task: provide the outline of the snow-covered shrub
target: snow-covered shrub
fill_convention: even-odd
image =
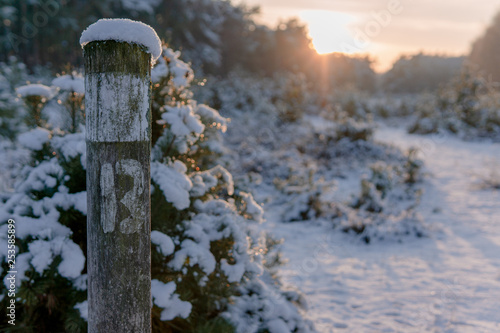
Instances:
[[[494,85],[479,77],[472,74],[469,70],[465,69],[460,76],[455,79],[450,85],[442,89],[432,98],[424,98],[416,107],[416,118],[407,130],[411,133],[425,134],[446,131],[465,137],[490,136],[497,137],[500,133],[500,106],[498,102],[498,94],[494,88]]]
[[[237,112],[258,113],[262,113],[270,115],[278,121],[285,123],[298,121],[315,106],[315,100],[311,93],[311,89],[304,75],[291,73],[282,73],[269,78],[265,78],[254,76],[248,73],[234,71],[229,74],[227,78],[223,79],[219,79],[211,78],[206,85],[206,89],[196,89],[195,94],[197,100],[206,102],[216,107],[223,114],[229,116]]]
[[[335,134],[335,140],[339,141],[345,138],[349,139],[351,141],[356,141],[360,140],[369,141],[373,134],[374,129],[373,124],[362,122],[357,122],[351,118],[346,118],[340,122],[336,125]]]
[[[349,98],[346,99],[340,106],[343,113],[342,117],[352,119],[358,121],[367,121],[371,120],[371,113],[367,106],[363,103],[361,98],[358,98],[358,95],[354,95],[355,96],[349,94]]]
[[[330,101],[332,107],[319,112],[322,117],[331,121],[328,125],[330,130],[329,132],[323,131],[320,134],[326,137],[327,141],[339,141],[343,139],[351,141],[357,141],[359,140],[370,141],[372,137],[374,129],[373,119],[371,111],[363,101],[367,96],[354,91],[345,92],[346,96],[338,97]]]
[[[422,174],[421,169],[423,165],[423,161],[417,158],[418,150],[412,146],[408,151],[408,156],[406,161],[404,165],[405,171],[405,182],[409,184],[414,184],[422,180]]]
[[[70,112],[63,112],[57,110],[58,106],[54,104],[52,108],[50,108],[51,112],[47,115],[49,122],[53,126],[67,130],[72,133],[74,133],[78,130],[79,124],[84,123],[84,114],[83,101],[85,90],[84,83],[84,79],[82,75],[75,72],[61,75],[54,79],[53,78],[52,84],[57,90],[56,101],[58,105],[61,105]]]
[[[8,63],[0,63],[0,137],[4,137],[6,139],[12,139],[20,129],[24,112],[23,106],[17,97],[14,88],[30,79],[26,67],[23,63],[17,61],[16,57],[10,57]]]
[[[0,63],[0,157],[0,193],[11,191],[17,176],[19,176],[21,168],[28,162],[30,152],[25,149],[20,149],[16,142],[17,135],[28,130],[28,124],[34,120],[28,118],[29,109],[24,102],[26,100],[18,93],[16,88],[26,84],[27,81],[35,81],[46,80],[37,70],[34,74],[30,75],[25,65],[18,61],[16,57],[10,56],[7,63]]]
[[[346,233],[352,233],[367,244],[379,241],[394,241],[401,242],[404,238],[411,237],[425,237],[428,233],[428,229],[422,220],[421,216],[414,210],[402,210],[397,213],[392,214],[382,213],[377,213],[364,210],[354,210],[344,205],[336,205],[338,210],[334,219],[334,225]]]
[[[408,128],[408,132],[411,133],[424,134],[437,133],[439,130],[439,121],[436,114],[440,114],[433,101],[425,101],[421,104],[417,105],[416,110],[417,116],[417,120],[412,123]],[[454,127],[449,127],[451,131],[456,133],[459,130]]]
[[[291,154],[285,159],[286,154],[279,152],[274,154],[281,163],[295,166],[289,174],[284,174],[274,181],[280,194],[273,204],[283,206],[282,221],[316,221],[330,225],[335,229],[353,233],[366,242],[384,239],[399,239],[407,235],[422,236],[428,232],[414,209],[419,200],[421,190],[417,183],[421,178],[420,173],[421,161],[417,159],[415,151],[411,150],[406,156],[396,149],[378,144],[370,140],[356,140],[346,137],[338,141],[331,139],[337,124],[320,117],[310,116],[310,137],[301,136],[300,155]],[[369,165],[368,175],[359,181],[360,189],[351,199],[341,199],[347,196],[338,193],[344,178],[350,178],[353,171],[356,178],[365,169]],[[297,163],[298,158],[308,163]]]
[[[308,102],[308,88],[305,75],[301,74],[294,74],[290,73],[287,75],[280,75],[278,78],[279,96],[277,101],[275,101],[278,108],[278,115],[283,122],[294,122],[301,118],[305,113]]]
[[[53,92],[51,88],[45,85],[41,84],[28,84],[15,89],[19,97],[23,99],[28,107],[28,113],[25,118],[26,123],[30,127],[40,127],[45,125],[45,121],[42,118],[42,110],[45,105],[53,96]]]
[[[255,113],[266,113],[268,114],[276,112],[276,107],[272,101],[276,99],[275,82],[270,78],[260,78],[240,72],[233,71],[225,79],[211,78],[202,86],[194,87],[195,99],[199,101],[213,105],[222,114],[226,116],[231,116],[234,112]]]
[[[489,189],[500,190],[500,175],[496,172],[492,172],[487,176],[485,176],[482,180],[481,178],[480,187],[484,189]]]
[[[498,163],[492,163],[489,167],[489,169],[487,173],[479,174],[478,176],[477,187],[481,189],[496,190],[500,190],[500,164]]]
[[[267,268],[277,261],[275,252],[268,252],[269,240],[257,230],[257,224],[263,220],[263,211],[250,194],[236,188],[231,174],[216,162],[213,151],[221,153],[220,132],[225,130],[227,122],[216,110],[192,100],[189,88],[193,77],[191,68],[179,59],[180,54],[165,47],[162,58],[153,70],[153,140],[151,172],[152,280],[153,332],[245,332],[272,331],[284,325],[292,332],[313,332],[312,325],[302,318],[296,305],[300,299],[281,289]],[[30,163],[24,167],[13,193],[0,202],[0,238],[5,244],[9,218],[16,221],[17,280],[16,328],[21,327],[24,332],[86,331],[87,308],[86,241],[86,144],[82,126],[56,127],[47,119],[19,136],[19,143],[32,152]],[[0,316],[6,316],[7,280],[6,247],[1,248]],[[83,109],[80,96],[64,93],[69,103],[56,103],[78,123],[84,119],[78,115]],[[60,89],[80,94],[77,76],[61,76],[52,82]],[[45,92],[58,90],[52,87],[40,89],[39,101],[50,98],[40,110],[46,109],[52,100],[61,98],[61,94],[46,96]],[[32,93],[37,89],[24,88]]]
[[[415,112],[415,100],[414,96],[382,95],[384,96],[372,96],[366,100],[366,107],[374,117],[379,117],[385,119],[397,117],[405,117],[409,116]]]
[[[378,161],[370,166],[371,174],[370,183],[374,184],[376,190],[380,192],[382,200],[386,196],[388,192],[392,187],[393,175],[392,171],[393,167],[388,165],[382,161]]]
[[[358,198],[355,198],[354,202],[352,203],[352,207],[357,209],[361,209],[367,211],[375,213],[379,213],[383,211],[382,197],[382,193],[376,189],[375,185],[367,179],[361,179],[361,192]]]
[[[399,236],[412,235],[421,237],[427,234],[427,230],[421,219],[415,211],[415,207],[419,201],[423,190],[415,185],[421,177],[419,172],[423,162],[416,157],[416,150],[412,148],[408,152],[406,159],[397,164],[390,164],[380,161],[370,165],[370,176],[361,179],[360,194],[354,197],[349,205],[337,205],[334,214],[331,216],[336,226],[340,226],[344,232],[353,232],[360,235],[363,240],[368,243],[374,240],[379,240],[390,238],[399,240]]]
[[[314,179],[315,170],[311,168],[305,170],[301,169],[297,170],[291,170],[290,176],[284,179],[275,178],[273,182],[277,189],[281,191],[288,199],[288,204],[283,216],[283,221],[301,221],[313,219],[320,216],[322,213],[322,204],[320,197],[324,190],[329,185],[323,182],[319,182]]]

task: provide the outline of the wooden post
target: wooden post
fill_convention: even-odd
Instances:
[[[85,73],[85,85],[87,164],[87,223],[88,245],[87,263],[88,271],[88,332],[151,332],[151,300],[150,199],[151,118],[150,99],[151,55],[138,45],[110,40],[90,42],[84,46]]]

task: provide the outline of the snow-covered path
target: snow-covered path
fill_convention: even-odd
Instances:
[[[429,239],[409,239],[403,243],[378,243],[364,245],[321,226],[314,226],[308,223],[269,223],[268,227],[276,236],[285,238],[283,253],[290,261],[280,272],[286,284],[298,286],[305,294],[309,303],[308,317],[315,322],[319,332],[500,332],[500,191],[477,189],[478,175],[489,173],[493,167],[500,167],[500,144],[480,143],[467,143],[451,137],[425,136],[410,136],[402,129],[383,127],[376,134],[377,140],[398,145],[402,148],[417,146],[421,151],[429,176],[420,208],[425,221],[436,228]]]

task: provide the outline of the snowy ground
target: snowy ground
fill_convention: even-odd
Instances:
[[[489,174],[492,168],[500,165],[500,144],[464,142],[451,137],[407,135],[404,129],[383,127],[376,132],[376,140],[395,144],[405,149],[411,146],[419,147],[429,175],[419,210],[426,222],[435,226],[430,238],[410,239],[402,243],[383,242],[365,245],[328,228],[306,222],[281,224],[269,209],[266,228],[278,237],[285,238],[282,250],[289,263],[279,270],[285,284],[297,287],[306,294],[309,305],[307,316],[315,322],[317,329],[323,332],[500,332],[500,191],[478,189],[477,184],[481,174]]]

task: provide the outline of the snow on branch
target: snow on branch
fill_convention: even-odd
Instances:
[[[84,78],[80,75],[63,75],[56,78],[52,81],[52,85],[53,85],[63,90],[67,91],[71,91],[80,94],[84,94],[85,92]]]
[[[51,98],[53,94],[51,88],[45,85],[41,84],[29,84],[16,88],[16,93],[22,97],[37,96],[41,96],[46,98],[49,99]]]

